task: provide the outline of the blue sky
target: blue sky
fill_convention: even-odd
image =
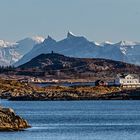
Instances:
[[[140,41],[140,0],[0,0],[0,39],[11,40],[15,41],[23,38],[29,36],[41,35],[45,37],[49,34],[55,39],[60,40],[66,36],[68,30],[72,31],[74,34],[87,36],[86,37],[90,40],[101,42],[106,40],[116,42],[121,40]]]

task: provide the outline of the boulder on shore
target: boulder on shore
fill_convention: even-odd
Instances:
[[[30,127],[30,126],[27,121],[22,118],[19,116],[15,114],[14,110],[10,108],[6,108],[0,107],[0,131],[17,131],[25,129]]]

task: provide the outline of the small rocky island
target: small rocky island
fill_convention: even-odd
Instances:
[[[0,131],[17,131],[25,129],[30,127],[27,121],[22,118],[19,116],[15,114],[14,110],[10,108],[6,108],[0,107]]]

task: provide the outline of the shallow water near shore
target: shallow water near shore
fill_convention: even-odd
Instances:
[[[0,140],[119,140],[140,140],[140,101],[51,101],[47,102],[41,101],[13,101],[1,100],[1,104],[6,107],[11,107],[15,110],[17,114],[28,120],[28,121],[32,127],[24,131],[14,132],[0,132]]]

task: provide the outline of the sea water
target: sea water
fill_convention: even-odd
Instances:
[[[16,112],[19,115],[26,119],[32,127],[24,131],[14,132],[0,132],[0,140],[140,140],[140,101],[18,101],[13,101],[1,100],[1,105],[8,107],[12,107]]]

